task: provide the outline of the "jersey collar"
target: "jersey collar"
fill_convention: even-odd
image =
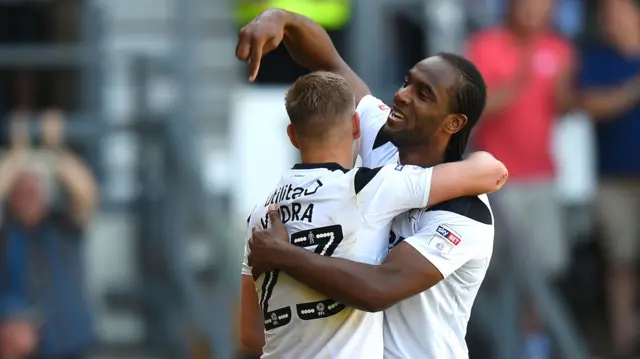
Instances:
[[[390,141],[388,137],[384,131],[384,125],[383,128],[382,126],[377,134],[372,147],[372,151],[384,145]]]
[[[295,164],[292,169],[297,170],[320,169],[322,168],[327,169],[331,171],[336,171],[338,170],[344,172],[348,172],[347,170],[337,163],[333,162],[328,162],[330,163],[303,163]]]

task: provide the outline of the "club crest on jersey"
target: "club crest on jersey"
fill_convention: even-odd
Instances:
[[[436,233],[446,239],[454,245],[456,246],[461,242],[461,238],[451,230],[442,225],[441,225],[436,228]]]

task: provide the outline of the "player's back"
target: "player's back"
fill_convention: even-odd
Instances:
[[[371,354],[366,357],[382,357],[382,313],[366,313],[333,301],[312,290],[277,269],[264,275],[256,281],[259,301],[265,322],[266,344],[263,350],[263,358],[356,358],[363,354],[362,347],[371,347]],[[353,189],[353,171],[345,173],[341,168],[309,168],[305,166],[298,166],[284,175],[273,194],[252,214],[251,224],[264,228],[268,222],[267,208],[268,204],[278,204],[281,217],[290,236],[291,243],[323,255],[339,257],[370,263],[379,263],[386,253],[387,236],[381,231],[374,230],[366,234],[357,232],[366,230],[368,226],[363,225],[357,206],[356,195]],[[365,246],[358,243],[358,235],[370,245]]]
[[[388,252],[388,235],[393,217],[405,210],[427,202],[431,177],[430,169],[412,173],[390,166],[374,169],[361,168],[348,171],[336,164],[296,165],[284,175],[273,193],[255,209],[249,219],[249,228],[257,226],[264,228],[268,225],[268,205],[278,204],[281,218],[289,234],[291,243],[322,255],[344,258],[365,263],[379,264]],[[383,352],[382,328],[383,320],[382,313],[369,313],[351,308],[325,297],[293,279],[280,270],[274,270],[263,275],[255,281],[256,290],[264,321],[266,343],[263,349],[263,358],[343,358],[348,359],[365,358],[369,359],[382,358]],[[390,196],[392,189],[405,195]],[[250,274],[250,269],[245,264],[243,274]]]

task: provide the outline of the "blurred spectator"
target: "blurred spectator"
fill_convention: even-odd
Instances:
[[[64,126],[61,115],[52,111],[45,116],[43,127],[45,151],[30,150],[25,119],[14,119],[12,126],[12,148],[0,164],[0,198],[6,203],[0,233],[0,352],[2,358],[24,358],[53,359],[82,358],[92,340],[92,326],[83,292],[82,239],[82,230],[91,216],[96,198],[95,184],[90,172],[80,159],[65,150],[62,145]],[[68,198],[63,205],[54,199],[58,182]]]
[[[562,275],[567,264],[569,251],[567,237],[563,231],[561,209],[555,194],[555,171],[551,145],[554,122],[561,114],[572,107],[572,79],[574,64],[572,47],[567,41],[551,32],[554,5],[552,0],[513,0],[508,3],[508,20],[506,25],[480,32],[470,39],[468,55],[481,71],[488,85],[488,101],[484,116],[473,139],[477,148],[489,151],[506,164],[510,172],[510,183],[495,197],[497,208],[509,216],[504,219],[513,231],[506,238],[504,233],[499,233],[503,241],[512,240],[514,247],[529,255],[532,263],[547,280],[551,281]],[[535,308],[531,304],[524,306],[525,355],[529,358],[549,358],[549,341],[542,328]]]
[[[638,223],[640,215],[640,143],[637,138],[640,134],[640,11],[638,3],[631,0],[601,0],[600,17],[603,33],[602,41],[587,45],[582,52],[582,66],[579,82],[582,92],[582,104],[596,122],[600,184],[597,209],[607,252],[609,269],[607,282],[614,353],[624,358],[634,350],[636,323],[635,267],[639,250],[640,230]]]

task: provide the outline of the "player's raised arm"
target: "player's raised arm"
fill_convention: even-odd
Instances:
[[[388,165],[374,169],[360,168],[354,177],[354,189],[357,195],[359,207],[364,219],[372,225],[385,223],[402,212],[415,208],[429,207],[457,197],[470,196],[493,192],[499,190],[506,181],[508,174],[505,165],[486,152],[477,152],[464,161],[441,164],[431,168],[423,168],[416,166]]]
[[[310,19],[303,16],[279,9],[268,9],[241,29],[236,49],[236,55],[238,59],[249,62],[250,68],[250,81],[254,81],[258,73],[262,56],[278,47],[283,40],[290,54],[302,66],[313,71],[323,70],[336,73],[342,76],[349,82],[355,95],[357,104],[365,96],[370,94],[370,90],[364,82],[346,63],[340,56],[327,33],[320,25]]]

